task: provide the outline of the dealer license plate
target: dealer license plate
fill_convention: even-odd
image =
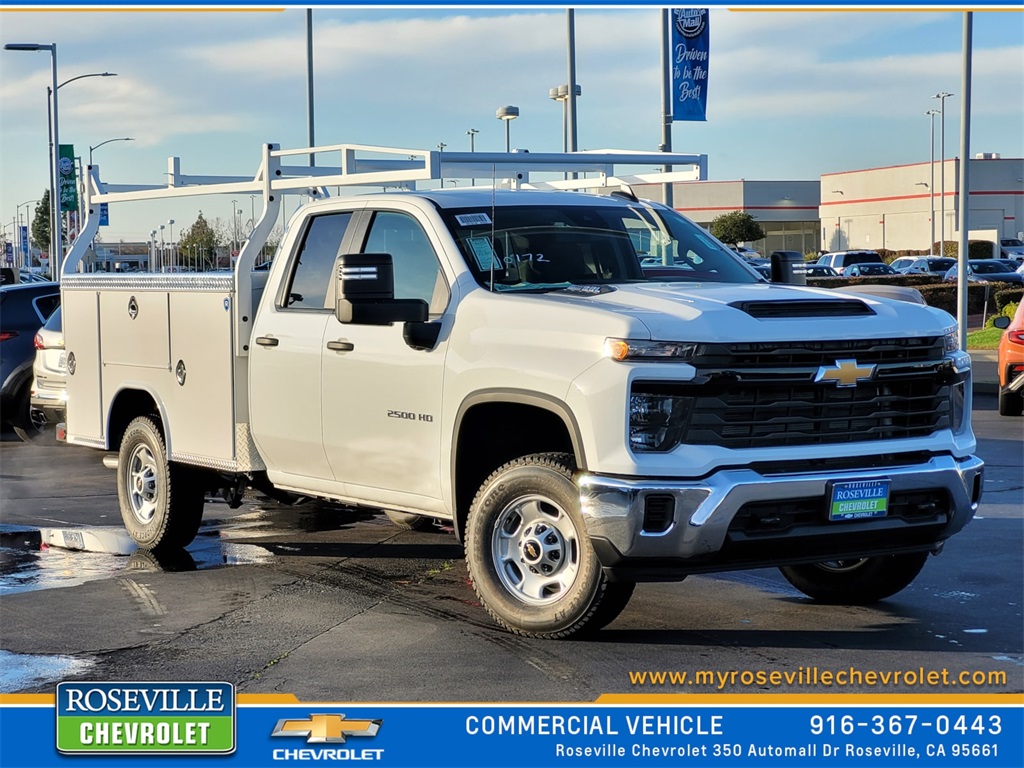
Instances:
[[[829,515],[829,521],[843,521],[887,516],[888,509],[890,478],[853,481],[838,481],[831,484]]]

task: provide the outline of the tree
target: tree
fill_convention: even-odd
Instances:
[[[43,252],[48,252],[50,248],[51,237],[50,206],[50,199],[49,190],[45,189],[43,194],[35,209],[35,214],[31,226],[31,233],[32,239]]]
[[[192,226],[186,229],[180,238],[178,249],[185,262],[195,268],[212,268],[216,266],[216,251],[219,241],[217,234],[204,217],[200,210],[197,219]]]
[[[734,211],[719,216],[712,220],[710,227],[710,233],[724,243],[734,245],[740,242],[752,242],[765,238],[765,232],[759,223],[748,213],[741,211]]]

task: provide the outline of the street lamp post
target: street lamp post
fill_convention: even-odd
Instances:
[[[34,43],[9,43],[4,45],[4,50],[19,51],[48,51],[51,56],[51,84],[48,88],[48,122],[50,126],[50,149],[49,156],[50,170],[49,175],[51,212],[50,245],[50,271],[53,279],[59,282],[61,262],[63,255],[63,235],[60,222],[59,179],[59,141],[58,92],[59,88],[74,80],[95,76],[112,76],[113,73],[100,73],[78,76],[59,84],[57,80],[57,43],[44,44]]]
[[[934,137],[934,118],[936,114],[939,114],[938,110],[930,109],[923,114],[930,117],[930,167],[929,198],[930,204],[929,213],[930,229],[929,252],[930,254],[934,248],[935,240],[934,201],[935,174],[934,163],[935,146]]]
[[[562,104],[562,152],[575,151],[573,144],[570,140],[572,133],[569,120],[570,88],[568,84],[563,84],[549,89],[549,98]],[[582,92],[580,84],[575,84],[575,96],[580,96]]]
[[[473,128],[466,130],[466,134],[470,137],[470,151],[475,153],[475,135],[480,132],[478,129]]]
[[[57,43],[46,44],[30,43],[9,43],[4,46],[4,50],[21,51],[49,51],[51,55],[51,86],[52,100],[48,114],[48,119],[52,120],[52,143],[50,155],[51,167],[50,171],[51,225],[50,250],[50,272],[53,279],[59,281],[59,261],[62,249],[62,238],[59,219],[60,204],[57,198],[57,182],[59,145],[58,141],[57,110],[58,105],[57,92]]]
[[[945,256],[944,250],[945,236],[945,168],[944,163],[945,159],[944,144],[944,103],[945,99],[954,95],[947,92],[939,92],[932,97],[940,100],[940,107],[939,111],[940,117],[940,221],[939,225],[940,233],[940,251],[939,256]],[[966,258],[965,254],[960,254],[960,258]]]
[[[506,145],[505,149],[506,153],[510,152],[510,122],[519,116],[520,111],[517,106],[508,105],[500,107],[496,110],[496,118],[505,122],[505,129]]]
[[[25,266],[29,259],[29,255],[27,251],[27,241],[25,250],[22,247],[21,233],[20,228],[16,228],[14,235],[16,242],[17,250],[21,257],[21,262],[20,266]],[[16,204],[16,216],[19,227],[21,220],[20,207],[26,207],[25,221],[25,225],[30,227],[29,206],[33,203],[38,203],[39,199],[35,199]]]
[[[125,137],[123,138],[113,138],[103,141],[96,145],[89,146],[89,156],[88,165],[93,166],[93,151],[109,143],[123,141],[134,141],[135,139],[131,137]]]

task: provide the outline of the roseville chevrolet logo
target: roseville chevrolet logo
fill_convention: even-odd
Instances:
[[[860,381],[868,381],[873,378],[877,366],[873,364],[859,366],[856,360],[836,360],[836,367],[828,366],[819,366],[814,382],[836,382],[837,387],[853,387]]]
[[[346,719],[344,715],[332,714],[313,714],[307,719],[280,719],[271,735],[271,737],[306,737],[306,743],[344,743],[347,736],[372,737],[376,735],[383,719],[368,720],[364,719]]]

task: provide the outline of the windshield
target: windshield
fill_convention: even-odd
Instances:
[[[1024,242],[1018,239],[1005,239],[1001,241],[1001,245],[1007,247],[1024,247]]]
[[[1007,272],[1010,270],[1002,264],[994,261],[989,262],[973,262],[972,265],[974,272],[981,274],[987,274]]]
[[[656,210],[643,203],[624,203],[620,205],[535,205],[448,209],[441,213],[480,285],[499,291],[550,291],[577,284],[606,284],[674,280],[705,282],[756,283],[759,279],[737,257],[700,228],[672,211]]]

